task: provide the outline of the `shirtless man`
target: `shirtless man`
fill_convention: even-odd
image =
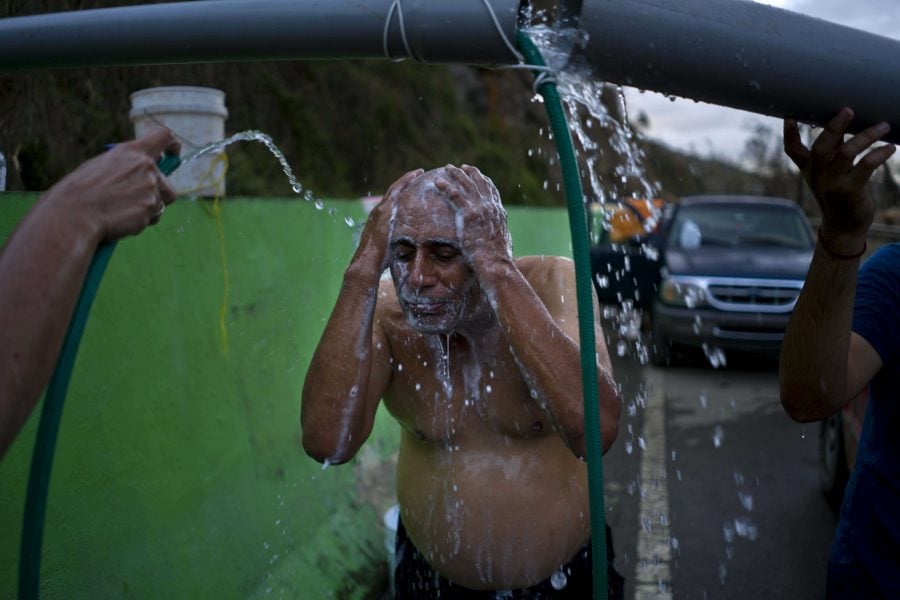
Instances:
[[[338,300],[309,367],[303,391],[301,418],[304,449],[316,460],[338,465],[351,459],[369,435],[380,399],[402,428],[397,480],[401,519],[398,537],[397,595],[401,598],[444,598],[477,597],[473,591],[530,589],[528,597],[546,597],[551,575],[575,598],[590,590],[589,515],[583,407],[574,270],[571,260],[557,257],[513,258],[505,214],[495,185],[474,167],[411,171],[395,182],[369,217],[358,248],[345,273]],[[599,399],[604,454],[617,436],[620,402],[612,377],[609,356],[598,324],[596,328],[596,351],[600,370]],[[389,267],[392,280],[380,276]]]

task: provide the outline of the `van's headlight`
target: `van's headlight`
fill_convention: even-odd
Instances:
[[[678,306],[683,306],[689,308],[708,306],[708,299],[706,287],[696,283],[680,280],[669,277],[665,277],[662,281],[659,294],[660,299],[663,303]]]

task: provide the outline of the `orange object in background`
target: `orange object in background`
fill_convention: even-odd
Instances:
[[[664,203],[662,199],[647,200],[634,198],[629,198],[620,203],[608,204],[609,209],[609,243],[622,243],[634,238],[642,238],[657,228]]]

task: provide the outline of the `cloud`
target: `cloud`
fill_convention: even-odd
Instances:
[[[900,4],[895,0],[855,0],[851,3],[844,0],[789,0],[784,8],[844,25],[900,40]]]

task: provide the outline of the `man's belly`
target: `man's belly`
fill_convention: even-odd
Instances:
[[[589,538],[589,510],[586,465],[573,456],[558,438],[547,436],[539,439],[517,440],[497,436],[496,447],[469,449],[464,441],[458,446],[439,450],[404,433],[398,464],[398,494],[403,522],[411,539],[436,571],[455,583],[469,588],[497,590],[526,587],[542,581],[571,559]]]

